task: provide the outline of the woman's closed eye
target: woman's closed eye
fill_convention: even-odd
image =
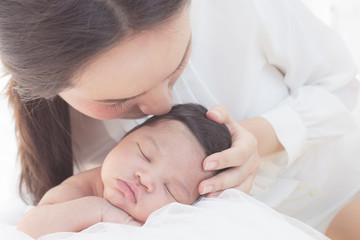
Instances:
[[[127,106],[128,105],[130,100],[124,100],[117,102],[107,105],[106,106],[108,110],[115,111],[123,111]]]

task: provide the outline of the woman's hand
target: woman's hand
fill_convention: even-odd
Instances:
[[[207,194],[207,197],[211,197],[219,195],[224,190],[230,188],[235,188],[247,193],[249,193],[257,171],[260,165],[260,158],[258,152],[257,140],[251,133],[244,128],[240,126],[240,124],[233,120],[225,107],[221,105],[217,105],[207,112],[207,117],[212,120],[219,123],[224,124],[227,126],[232,136],[232,147],[221,152],[215,153],[207,157],[203,162],[203,168],[206,170],[217,170],[227,168],[226,170],[208,179],[202,181],[199,186],[199,190],[200,194]]]

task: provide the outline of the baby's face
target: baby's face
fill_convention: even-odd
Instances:
[[[185,204],[191,204],[199,197],[198,186],[202,180],[213,175],[213,172],[205,172],[202,168],[202,162],[205,157],[203,148],[187,127],[182,122],[171,120],[164,120],[152,126],[144,126],[125,137],[108,155],[104,161],[101,174],[104,185],[104,198],[116,206],[122,209],[138,220],[145,221],[152,212],[171,202],[177,202]]]

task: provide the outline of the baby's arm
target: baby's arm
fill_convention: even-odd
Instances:
[[[91,170],[69,178],[58,186],[53,188],[46,193],[40,202],[38,206],[26,213],[19,222],[17,228],[35,238],[39,237],[46,234],[56,232],[78,232],[98,222],[112,222],[128,224],[138,224],[128,214],[120,209],[113,206],[107,201],[94,193],[91,186],[94,179],[98,179],[96,170]]]

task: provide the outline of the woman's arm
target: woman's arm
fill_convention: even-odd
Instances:
[[[280,143],[272,126],[267,120],[261,117],[254,118],[243,120],[238,122],[241,126],[251,133],[257,140],[258,152],[261,157],[265,156],[282,151],[284,148],[281,143]]]
[[[262,114],[262,115],[273,127],[277,137],[285,149],[288,157],[288,166],[292,164],[303,152],[307,148],[332,141],[356,129],[356,125],[351,114],[352,110],[357,102],[359,85],[356,78],[357,70],[347,48],[340,36],[313,16],[309,10],[299,1],[274,0],[276,1],[257,0],[253,2],[260,26],[262,26],[262,49],[268,63],[280,70],[283,75],[283,81],[288,91],[289,95],[281,101],[272,109]]]
[[[200,193],[213,192],[236,186],[242,190],[249,191],[256,172],[256,168],[259,164],[254,150],[256,149],[259,155],[263,156],[285,150],[287,157],[286,167],[290,166],[307,148],[332,141],[354,130],[356,125],[351,114],[351,110],[357,102],[358,92],[358,82],[356,78],[356,69],[349,53],[340,37],[318,20],[299,1],[273,0],[275,1],[256,0],[247,2],[254,15],[253,21],[258,22],[259,34],[261,34],[260,49],[265,57],[266,63],[276,68],[283,77],[283,83],[289,95],[275,104],[273,108],[254,118],[237,122],[242,127],[236,127],[235,121],[231,119],[226,110],[218,110],[220,117],[208,113],[210,118],[238,130],[231,131],[233,136],[240,135],[230,150],[214,154],[206,158],[203,166],[217,166],[213,169],[230,168],[214,177],[203,181],[199,187]],[[214,186],[209,188],[212,191],[203,191],[206,186]],[[215,161],[217,165],[210,163]]]

